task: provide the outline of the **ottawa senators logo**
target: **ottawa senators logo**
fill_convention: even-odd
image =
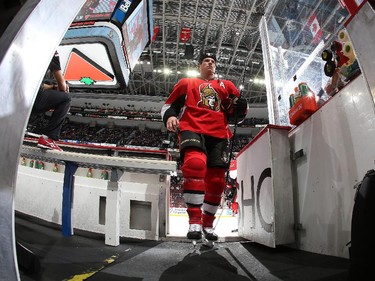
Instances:
[[[198,103],[198,107],[207,108],[216,111],[220,111],[220,107],[221,101],[218,94],[212,87],[210,84],[202,84],[200,87],[200,91],[201,99]]]

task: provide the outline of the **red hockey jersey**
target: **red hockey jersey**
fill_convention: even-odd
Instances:
[[[226,115],[222,108],[222,103],[229,99],[230,94],[239,97],[240,93],[233,83],[227,80],[205,80],[201,78],[182,78],[175,86],[171,94],[164,104],[161,113],[164,123],[166,123],[167,119],[172,116],[176,116],[179,120],[180,124],[180,131],[190,130],[194,132],[219,138],[231,138],[232,134],[229,127]]]

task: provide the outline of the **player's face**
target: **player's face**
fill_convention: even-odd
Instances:
[[[203,77],[212,75],[215,73],[216,67],[216,63],[214,59],[212,58],[206,57],[208,58],[203,59],[202,63],[199,66],[199,70],[201,74]]]

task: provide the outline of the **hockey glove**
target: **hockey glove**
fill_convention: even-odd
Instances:
[[[230,94],[228,98],[222,100],[221,103],[221,108],[226,114],[230,114],[233,110],[232,103],[233,105],[233,100],[237,98],[235,95],[231,94]]]
[[[241,98],[237,98],[233,99],[232,103],[231,108],[232,109],[227,112],[228,122],[231,124],[240,124],[245,118],[247,114],[248,110],[248,105],[246,99],[244,99],[240,97]]]

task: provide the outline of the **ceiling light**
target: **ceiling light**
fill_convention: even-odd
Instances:
[[[195,77],[199,76],[199,72],[196,70],[187,70],[187,76],[190,77]]]
[[[164,74],[168,75],[172,73],[172,71],[170,69],[166,68],[165,68],[163,72]]]
[[[265,84],[265,80],[264,79],[256,78],[254,80],[255,85],[256,84]]]

